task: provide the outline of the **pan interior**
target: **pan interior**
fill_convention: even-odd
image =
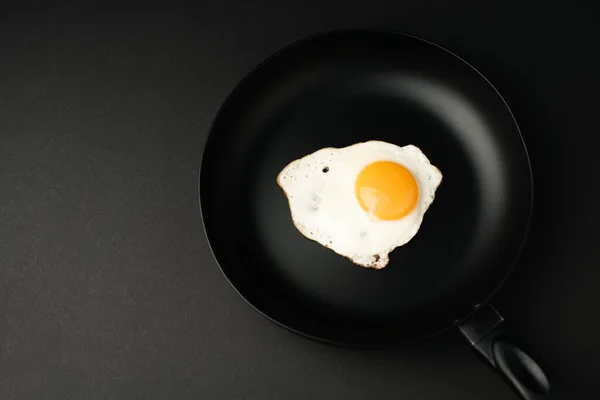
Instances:
[[[519,251],[528,226],[531,201],[530,165],[517,127],[503,100],[482,76],[455,56],[435,46],[412,37],[374,32],[347,32],[317,37],[286,49],[260,66],[231,94],[216,119],[204,152],[200,181],[201,207],[207,236],[218,263],[234,287],[259,311],[286,327],[323,340],[358,344],[385,343],[412,340],[452,325],[456,319],[469,315],[477,304],[486,300],[507,274]],[[443,181],[416,237],[390,254],[390,264],[382,270],[367,270],[303,237],[293,225],[286,197],[276,183],[277,174],[290,162],[325,147],[342,147],[370,140],[380,140],[400,145],[415,144],[443,172]]]

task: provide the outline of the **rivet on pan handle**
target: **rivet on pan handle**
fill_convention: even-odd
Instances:
[[[514,336],[507,327],[503,317],[499,314],[493,306],[487,305],[478,310],[474,316],[459,325],[460,330],[473,347],[494,369],[497,373],[503,377],[520,396],[523,400],[555,400],[560,398],[555,389],[550,383],[546,374],[525,348]]]

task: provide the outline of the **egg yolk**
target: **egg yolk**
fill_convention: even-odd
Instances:
[[[417,202],[419,193],[417,183],[411,172],[403,166],[394,162],[386,161],[379,161],[366,166],[359,174],[356,180],[355,190],[356,196],[362,208],[367,212],[382,220],[396,220],[408,215],[415,206]]]

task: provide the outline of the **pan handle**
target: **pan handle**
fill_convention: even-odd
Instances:
[[[558,395],[550,383],[548,378],[540,366],[528,353],[524,346],[515,338],[506,325],[502,316],[489,304],[480,309],[477,313],[466,321],[459,325],[460,330],[472,346],[519,395],[524,400],[540,400],[559,399]]]

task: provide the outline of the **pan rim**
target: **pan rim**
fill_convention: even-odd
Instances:
[[[368,348],[401,347],[423,341],[450,331],[476,314],[481,307],[489,303],[491,299],[506,282],[519,260],[530,233],[534,202],[534,193],[533,176],[530,157],[519,125],[509,105],[495,86],[474,66],[452,51],[427,39],[408,33],[383,29],[360,28],[362,29],[340,29],[323,31],[303,38],[293,42],[281,48],[266,58],[248,72],[233,88],[222,103],[209,126],[208,131],[200,157],[200,165],[198,171],[198,199],[203,232],[213,259],[228,283],[241,298],[260,315],[286,330],[315,341],[332,345],[355,348]],[[528,218],[525,224],[519,247],[512,263],[508,266],[504,275],[498,282],[493,290],[479,303],[474,305],[472,310],[461,317],[454,320],[452,324],[414,339],[398,341],[394,343],[388,342],[377,343],[348,341],[333,339],[309,333],[284,323],[269,315],[254,304],[238,290],[221,265],[214,251],[206,226],[202,202],[201,188],[202,176],[202,167],[208,143],[215,125],[224,109],[228,106],[231,100],[245,83],[249,79],[266,64],[288,50],[321,37],[345,34],[362,34],[375,33],[402,36],[419,41],[437,48],[454,57],[466,65],[481,77],[485,82],[497,95],[510,115],[520,139],[527,164],[529,175],[529,188],[530,194]]]

